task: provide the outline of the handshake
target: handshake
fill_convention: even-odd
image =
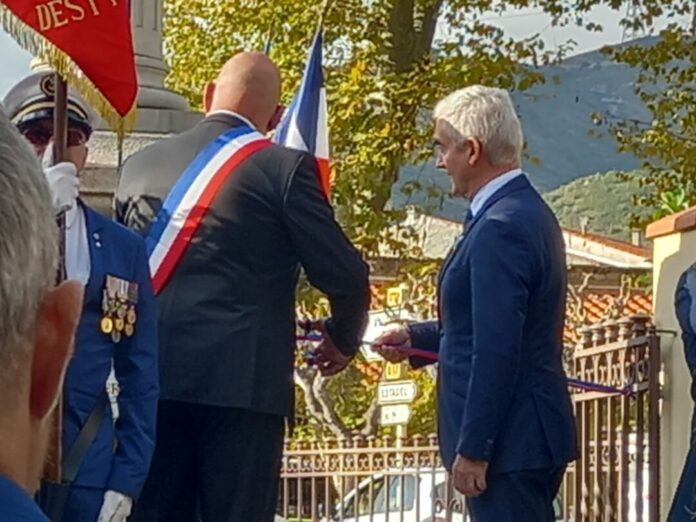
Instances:
[[[308,320],[300,324],[307,334],[304,340],[316,341],[320,344],[306,354],[305,360],[309,365],[317,368],[323,376],[332,376],[340,372],[347,367],[353,357],[343,354],[333,341],[326,327],[326,321],[322,319],[313,321]],[[411,346],[410,334],[408,328],[404,326],[400,326],[381,335],[371,345],[372,350],[379,354],[386,360],[390,362],[400,362],[408,359],[410,351],[419,352],[415,350],[410,350]],[[311,337],[310,332],[319,332],[321,337]]]
[[[316,340],[320,343],[305,356],[305,360],[308,365],[316,367],[324,377],[329,377],[338,374],[348,366],[353,358],[353,355],[345,355],[335,344],[327,328],[325,319],[311,321],[311,319],[300,324],[308,335],[312,332],[318,332],[322,336]]]

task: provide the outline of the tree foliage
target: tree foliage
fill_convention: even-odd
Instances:
[[[696,4],[675,2],[675,5],[665,6],[664,11],[673,15],[693,14],[691,24],[672,23],[660,33],[656,42],[649,46],[630,45],[610,52],[614,59],[637,68],[639,73],[635,88],[637,94],[645,104],[650,114],[650,120],[631,120],[609,121],[621,151],[630,152],[642,160],[642,169],[649,174],[638,178],[641,184],[650,188],[646,195],[636,198],[636,204],[640,207],[649,207],[659,209],[648,219],[635,213],[633,217],[634,223],[639,224],[683,209],[696,203],[694,196],[696,192]],[[637,19],[634,23],[639,26],[646,20]]]
[[[534,68],[562,57],[570,48],[567,44],[548,51],[538,33],[517,41],[507,36],[490,21],[514,9],[530,7],[546,12],[554,25],[573,23],[595,32],[602,28],[585,20],[586,13],[600,4],[617,10],[623,7],[623,0],[410,0],[276,0],[165,0],[165,50],[171,69],[168,85],[187,96],[194,106],[200,106],[202,87],[231,55],[240,50],[263,50],[270,41],[270,55],[283,70],[286,102],[293,95],[302,72],[308,47],[319,20],[323,16],[325,61],[333,169],[333,201],[337,215],[349,235],[369,259],[375,260],[385,248],[404,261],[415,258],[413,235],[406,231],[395,235],[393,227],[404,219],[404,211],[389,208],[390,190],[402,165],[418,163],[431,155],[429,113],[436,101],[447,93],[470,84],[482,83],[522,91],[546,79]],[[357,414],[329,401],[326,407],[339,415],[329,416],[339,429],[365,428],[368,424],[356,422]],[[357,387],[362,380],[359,374],[351,372],[334,381],[347,389],[354,389],[365,414],[374,406]],[[307,375],[302,391],[321,398],[334,385]],[[643,0],[653,14],[671,2],[664,0]],[[315,299],[305,299],[305,308],[313,313],[325,307]],[[407,267],[396,264],[391,275],[408,273]],[[312,397],[306,397],[305,408],[312,409]],[[417,279],[409,284],[422,285]]]

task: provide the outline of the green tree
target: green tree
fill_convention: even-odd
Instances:
[[[261,50],[271,40],[271,55],[284,71],[284,95],[287,101],[295,91],[318,20],[324,15],[325,62],[334,177],[333,201],[339,220],[366,257],[375,263],[386,250],[403,263],[392,263],[390,276],[409,274],[409,263],[418,257],[414,231],[394,229],[405,218],[405,212],[388,205],[393,184],[402,165],[418,163],[431,155],[429,113],[437,99],[462,86],[481,83],[522,91],[545,80],[535,67],[563,57],[571,45],[562,45],[554,51],[546,50],[538,33],[519,40],[508,37],[492,23],[496,17],[516,8],[532,7],[546,12],[554,25],[573,23],[594,31],[602,28],[585,21],[585,15],[598,4],[621,9],[622,0],[404,0],[276,0],[165,0],[165,50],[172,69],[168,80],[169,86],[187,96],[194,106],[200,106],[202,88],[232,53],[245,49]],[[354,411],[349,418],[324,391],[335,385],[310,374],[301,377],[306,409],[312,415],[323,409],[339,413],[320,417],[341,432],[352,428],[373,429],[363,416],[359,427]],[[334,381],[343,390],[358,387],[361,377],[350,372]],[[312,313],[323,308],[313,293],[304,293],[303,306]],[[668,0],[643,0],[652,7],[664,5]],[[368,401],[360,410],[364,413],[374,412],[374,404]],[[321,410],[313,400],[324,397]],[[416,278],[410,286],[424,284]]]
[[[667,3],[659,9],[650,11],[630,22],[637,28],[644,27],[651,22],[651,18],[660,14],[681,15],[691,14],[691,24],[672,23],[661,32],[654,45],[631,45],[608,52],[615,60],[637,68],[639,73],[635,88],[636,93],[645,104],[651,116],[646,120],[608,120],[621,151],[632,153],[642,160],[642,170],[649,174],[637,178],[642,186],[648,187],[648,193],[635,199],[637,206],[657,209],[647,220],[644,215],[634,214],[633,219],[634,224],[644,224],[648,221],[683,209],[696,203],[694,196],[696,192],[696,4],[692,1]],[[606,119],[600,114],[597,122],[602,122]]]

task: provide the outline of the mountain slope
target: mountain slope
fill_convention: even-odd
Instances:
[[[633,203],[633,197],[646,193],[646,187],[640,187],[638,179],[623,180],[619,172],[608,172],[584,177],[544,194],[544,198],[557,216],[561,225],[567,228],[578,229],[582,228],[583,219],[587,221],[587,229],[594,233],[628,241],[631,239],[630,224],[631,214],[636,213],[642,217],[648,217],[651,213],[650,209],[637,207]]]

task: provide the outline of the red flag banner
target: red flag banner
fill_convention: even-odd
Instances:
[[[134,124],[138,88],[130,20],[130,0],[0,0],[0,20],[5,30],[13,36],[22,47],[46,63],[64,77],[72,87],[78,89],[84,98],[97,109],[108,124],[121,134]]]

